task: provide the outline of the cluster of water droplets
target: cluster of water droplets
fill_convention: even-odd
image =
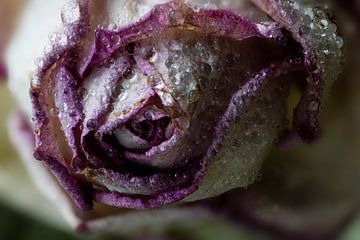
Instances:
[[[34,75],[31,83],[34,88],[39,87],[41,75],[45,73],[44,72],[51,64],[59,59],[63,55],[65,51],[73,47],[85,36],[89,29],[86,19],[87,17],[87,13],[83,12],[81,4],[77,1],[73,0],[66,3],[61,11],[61,17],[63,25],[58,27],[56,30],[48,34],[49,42],[45,45],[44,50],[44,54],[40,57],[36,58],[34,62],[36,67],[37,71]]]
[[[278,138],[283,129],[284,123],[283,123],[286,113],[286,99],[288,92],[287,85],[282,86],[279,82],[273,81],[266,87],[266,91],[259,94],[249,108],[246,104],[237,106],[237,110],[242,112],[224,129],[224,135],[219,145],[214,151],[216,154],[209,167],[204,180],[197,193],[192,197],[196,198],[198,193],[203,197],[210,197],[214,194],[219,194],[232,189],[240,187],[246,187],[261,177],[260,170],[264,156],[273,144]],[[227,172],[226,176],[221,175],[222,172]]]
[[[63,7],[61,11],[61,18],[64,25],[65,23],[65,25],[74,23],[80,19],[81,15],[80,7],[78,3],[75,1],[68,1]]]
[[[143,74],[140,69],[136,68],[132,69],[130,69],[124,70],[129,74],[125,74],[120,87],[120,93],[118,98],[116,101],[117,106],[116,109],[117,111],[120,110],[124,112],[128,111],[131,106],[131,104],[135,104],[139,101],[139,97],[143,95],[144,97],[146,96],[147,86],[147,77],[143,75]]]
[[[274,7],[278,10],[275,14],[277,18],[282,20],[288,30],[294,33],[296,40],[300,42],[304,48],[305,60],[308,66],[317,69],[311,73],[316,74],[311,76],[313,89],[309,92],[309,99],[307,105],[308,111],[311,115],[309,124],[314,128],[318,128],[318,115],[320,109],[330,92],[332,85],[339,75],[343,61],[343,52],[342,50],[344,43],[343,39],[337,34],[337,27],[333,20],[333,13],[326,7],[314,6],[314,1],[300,0],[296,1],[292,0],[286,0],[284,1],[274,1]]]
[[[176,31],[169,31],[168,33],[152,40],[151,44],[158,57],[153,62],[162,75],[164,84],[174,99],[179,102],[184,108],[188,108],[199,100],[203,92],[208,91],[216,91],[226,79],[220,79],[227,67],[235,67],[239,62],[239,56],[228,54],[225,58],[219,38],[208,36],[201,36],[192,30]]]
[[[299,33],[301,37],[305,37],[310,42],[315,60],[320,63],[320,68],[322,72],[324,83],[323,88],[325,97],[328,95],[332,85],[341,70],[341,67],[343,59],[343,53],[342,49],[344,45],[344,42],[342,37],[338,35],[336,25],[333,21],[333,13],[328,9],[321,7],[313,7],[303,9],[302,24],[299,28]],[[318,112],[321,106],[318,100],[315,99],[309,103],[308,108],[310,112]]]
[[[211,54],[207,46],[200,42],[189,42],[185,43],[181,42],[176,42],[175,40],[167,43],[168,47],[168,55],[165,64],[168,70],[168,76],[175,95],[177,99],[184,96],[189,98],[195,94],[198,90],[198,80],[202,77],[209,77],[212,73],[212,66],[215,60],[216,62],[215,56]],[[198,99],[192,99],[195,101]],[[199,57],[199,59],[195,58]]]
[[[344,43],[342,38],[337,34],[337,28],[336,24],[332,22],[332,13],[330,10],[320,7],[316,7],[312,8],[306,8],[303,15],[302,20],[303,25],[300,26],[299,30],[299,34],[302,36],[312,34],[312,37],[317,37],[312,41],[318,49],[322,48],[325,55],[338,54],[338,49],[342,48]]]
[[[333,14],[331,10],[325,7],[319,6],[310,6],[304,1],[300,1],[296,4],[293,0],[288,0],[281,4],[287,14],[286,16],[293,19],[295,25],[298,29],[299,36],[305,39],[310,43],[312,48],[313,48],[315,57],[317,57],[321,64],[338,64],[341,60],[342,52],[341,50],[344,44],[343,38],[337,34],[337,27],[333,20]]]

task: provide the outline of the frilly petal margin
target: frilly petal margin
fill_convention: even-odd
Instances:
[[[255,24],[244,18],[225,10],[210,10],[202,9],[198,12],[195,12],[185,5],[180,1],[171,1],[168,3],[158,5],[138,22],[127,27],[117,32],[100,29],[96,30],[96,35],[95,42],[87,60],[80,70],[81,75],[85,72],[87,68],[99,63],[103,60],[108,57],[118,48],[122,45],[133,40],[142,38],[161,33],[168,28],[184,25],[189,25],[202,30],[206,33],[216,34],[220,34],[239,40],[257,36],[261,37],[263,36],[259,31]]]
[[[42,195],[46,197],[56,208],[61,213],[65,220],[67,225],[75,229],[82,224],[82,220],[80,219],[82,216],[79,209],[64,191],[54,176],[44,164],[43,162],[36,161],[32,153],[35,146],[35,141],[32,129],[24,113],[20,110],[14,110],[10,115],[8,119],[8,130],[11,141],[13,145],[20,155],[20,159],[22,160],[33,183]]]
[[[78,180],[71,175],[66,167],[65,157],[61,154],[59,149],[64,143],[55,136],[57,131],[49,123],[49,119],[53,118],[50,113],[43,108],[54,103],[49,103],[48,95],[52,84],[51,77],[46,76],[47,70],[53,66],[68,50],[76,46],[87,33],[89,28],[88,24],[88,1],[78,1],[76,6],[79,12],[78,16],[70,22],[64,22],[65,27],[57,33],[60,39],[65,36],[66,41],[54,42],[52,47],[53,51],[47,54],[41,59],[39,59],[39,67],[32,80],[30,94],[34,108],[34,122],[36,145],[34,156],[43,161],[49,166],[58,180],[77,204],[81,208],[86,210],[91,208],[92,202],[84,199],[84,188]]]
[[[251,156],[255,158],[261,158],[270,150],[268,149],[284,129],[280,126],[286,113],[285,99],[288,97],[288,89],[292,82],[288,80],[296,78],[296,76],[291,74],[302,70],[303,68],[301,59],[293,59],[280,62],[273,63],[266,67],[250,78],[248,82],[237,92],[233,95],[231,103],[216,128],[216,137],[208,153],[209,163],[206,174],[197,191],[186,199],[189,201],[215,196],[240,186],[245,187],[251,184],[256,180],[262,161],[256,161],[250,158],[250,153],[260,146],[263,146],[262,151],[258,151],[258,156]],[[238,170],[244,168],[249,169],[239,178]],[[229,145],[234,146],[231,152],[228,148]],[[223,176],[223,171],[227,172],[227,176]]]

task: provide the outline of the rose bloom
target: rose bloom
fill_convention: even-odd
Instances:
[[[315,188],[311,181],[306,184],[298,176],[293,180],[280,177],[271,171],[277,166],[282,173],[303,168],[311,169],[309,158],[298,168],[274,161],[264,165],[262,181],[247,190],[243,190],[259,179],[264,158],[275,144],[289,148],[300,142],[312,143],[319,138],[321,110],[327,101],[331,89],[341,70],[344,40],[339,35],[332,14],[324,8],[294,1],[183,1],[179,0],[167,1],[55,1],[33,0],[27,2],[14,34],[7,47],[6,61],[9,80],[8,84],[21,108],[13,114],[9,126],[11,136],[38,187],[62,213],[71,226],[79,231],[115,233],[120,235],[163,234],[175,225],[186,226],[189,220],[195,221],[200,225],[212,221],[242,222],[249,226],[260,226],[283,236],[314,238],[326,238],[332,236],[340,227],[353,209],[353,204],[346,205],[327,203],[322,205],[324,199],[314,195],[315,204],[302,196],[302,191],[311,195]],[[329,206],[333,206],[331,217],[324,221]],[[303,204],[292,208],[293,197]],[[288,188],[295,189],[296,193],[282,195]],[[278,201],[277,195],[290,201]],[[314,146],[322,150],[327,144]],[[304,152],[312,148],[306,145]]]

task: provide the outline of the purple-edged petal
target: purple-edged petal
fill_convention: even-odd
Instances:
[[[61,57],[65,54],[76,45],[86,33],[87,25],[87,3],[84,1],[71,6],[79,11],[79,15],[74,15],[75,19],[70,19],[64,18],[63,20],[66,27],[56,34],[60,41],[52,43],[54,51],[45,55],[43,58],[39,59],[38,68],[33,79],[30,93],[34,109],[34,121],[36,144],[35,153],[35,157],[45,162],[60,183],[74,200],[80,208],[88,209],[91,208],[92,203],[85,199],[85,195],[83,187],[77,178],[71,175],[69,165],[73,158],[70,146],[68,146],[64,136],[69,135],[68,129],[65,130],[66,133],[62,132],[59,122],[72,125],[73,119],[66,119],[64,115],[62,120],[58,120],[56,114],[51,111],[57,108],[56,103],[57,99],[53,98],[53,73],[46,71]],[[76,84],[66,86],[69,91],[60,93],[61,100],[65,104],[67,100],[71,100],[75,97],[72,86]],[[73,80],[65,70],[61,69],[57,76],[63,81],[69,81]],[[56,81],[56,84],[61,84],[61,81]],[[59,63],[66,61],[63,58]],[[63,114],[69,114],[68,111]],[[72,100],[72,104],[75,104]]]
[[[211,159],[205,175],[201,182],[197,191],[187,199],[188,201],[216,196],[226,191],[239,187],[245,187],[253,183],[257,179],[262,162],[258,159],[261,159],[267,154],[277,137],[281,134],[286,113],[286,102],[285,100],[288,96],[288,89],[291,84],[290,79],[296,79],[296,75],[289,74],[295,71],[302,71],[301,59],[297,59],[274,63],[255,74],[241,89],[232,96],[231,102],[221,120],[215,128],[216,136],[209,151],[207,157]],[[261,145],[261,150],[257,149]],[[226,175],[222,174],[226,171]]]
[[[46,158],[44,156],[40,156],[34,155],[38,158],[41,158],[45,165],[52,173],[58,181],[61,186],[68,194],[74,201],[79,208],[83,210],[90,210],[93,204],[89,196],[89,192],[87,192],[86,186],[82,186],[77,179],[69,174],[68,169],[59,163],[56,159]]]
[[[309,75],[305,92],[297,108],[295,109],[294,128],[302,139],[308,142],[316,140],[320,135],[320,112],[321,106],[328,96],[333,84],[341,70],[342,60],[342,52],[343,40],[336,32],[337,27],[331,20],[327,11],[321,7],[307,7],[295,1],[265,0],[253,0],[254,3],[267,13],[285,28],[292,33],[294,38],[303,46],[305,59],[305,63],[308,69]]]
[[[74,200],[70,198],[64,191],[62,187],[54,176],[45,165],[43,162],[37,161],[33,156],[32,152],[35,146],[35,141],[30,124],[27,120],[25,114],[20,110],[16,110],[9,116],[8,125],[8,132],[13,145],[19,153],[24,164],[33,182],[39,190],[39,192],[43,194],[63,216],[70,226],[75,228],[83,221],[79,218],[83,217],[79,212],[79,207],[85,209],[89,209],[90,204],[77,196],[78,200],[78,205],[74,206]],[[79,191],[75,186],[77,185],[72,183],[73,192]],[[37,192],[33,194],[39,194]]]

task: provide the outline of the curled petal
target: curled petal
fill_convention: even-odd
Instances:
[[[264,0],[253,0],[254,3],[292,33],[294,38],[303,46],[306,66],[309,72],[309,76],[307,80],[306,90],[299,104],[295,110],[294,128],[304,141],[311,142],[317,139],[320,135],[319,123],[321,106],[323,102],[328,96],[333,84],[341,70],[343,58],[342,54],[343,40],[336,32],[336,25],[332,22],[326,9],[321,7],[307,7],[295,1]]]

